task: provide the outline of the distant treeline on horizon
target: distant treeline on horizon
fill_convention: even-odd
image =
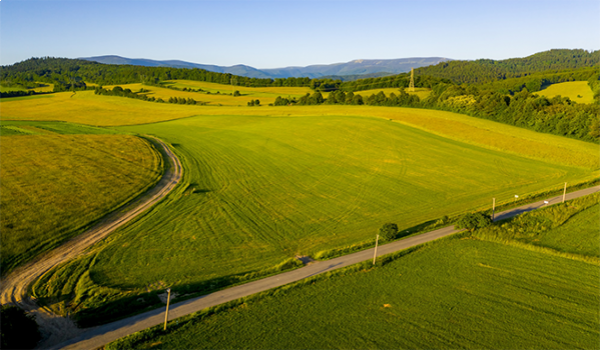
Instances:
[[[281,98],[274,105],[305,104],[359,104],[429,108],[447,110],[539,131],[595,142],[600,138],[600,120],[598,108],[600,95],[600,51],[557,49],[538,53],[527,57],[503,60],[447,61],[434,65],[415,69],[415,87],[432,89],[432,93],[421,101],[417,96],[408,96],[401,91],[387,96],[382,93],[366,97],[359,97],[352,93],[366,90],[384,88],[396,88],[402,90],[410,85],[410,73],[347,81],[301,77],[266,79],[244,77],[198,69],[103,64],[90,61],[60,58],[33,58],[8,66],[3,66],[0,71],[0,83],[6,91],[15,86],[15,92],[2,92],[1,97],[33,94],[23,90],[37,87],[41,82],[54,84],[54,92],[88,89],[85,82],[103,85],[138,83],[157,86],[161,81],[183,79],[249,87],[308,87],[316,91],[297,100]],[[594,104],[579,104],[564,97],[549,98],[532,94],[551,84],[569,81],[587,81],[594,94]],[[320,92],[331,92],[328,99],[323,98]]]

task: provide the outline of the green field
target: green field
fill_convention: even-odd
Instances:
[[[593,93],[590,87],[586,81],[573,81],[571,82],[567,82],[552,84],[537,92],[534,94],[542,95],[551,98],[559,95],[563,97],[568,97],[569,99],[578,103],[593,103]]]
[[[600,343],[600,306],[598,260],[591,263],[559,256],[552,251],[540,251],[478,239],[466,233],[421,246],[373,269],[366,263],[329,276],[322,276],[232,303],[229,307],[204,310],[191,317],[170,321],[167,334],[157,327],[111,344],[106,349],[223,349],[242,348],[265,349],[334,349],[345,348],[376,349],[421,348],[444,349],[468,348],[517,349],[596,349]],[[537,235],[544,238],[560,236],[571,231],[574,241],[583,237],[578,233],[581,228],[589,230],[589,222],[569,219],[561,225]],[[594,197],[595,204],[572,217],[598,217],[598,196]],[[595,222],[592,226],[596,228],[593,239],[583,238],[587,249],[596,249],[600,235]],[[568,206],[559,206],[553,211],[560,212]],[[556,215],[547,212],[542,214],[551,217]]]
[[[184,164],[184,183],[148,215],[121,229],[99,245],[99,253],[88,259],[77,260],[54,270],[45,277],[50,289],[65,291],[44,301],[56,309],[70,311],[83,322],[101,322],[157,304],[156,292],[172,285],[179,294],[204,292],[280,270],[281,264],[297,255],[312,255],[369,241],[384,222],[396,222],[403,231],[438,218],[488,206],[493,196],[498,204],[511,201],[515,194],[525,197],[529,194],[562,188],[564,181],[571,185],[599,177],[600,161],[598,145],[532,131],[448,112],[419,109],[363,106],[223,107],[162,104],[118,97],[96,95],[91,91],[55,93],[44,99],[18,98],[1,104],[2,134],[12,138],[44,136],[58,128],[64,133],[84,134],[120,132],[154,135],[172,144]],[[22,150],[15,150],[15,157],[25,157]],[[112,132],[97,126],[113,126]],[[45,121],[61,120],[69,123],[50,123]]]
[[[176,288],[178,294],[202,292],[243,280],[249,274],[259,274],[296,255],[314,255],[323,250],[343,247],[370,240],[384,222],[395,222],[404,230],[439,217],[488,206],[491,198],[495,196],[497,203],[510,201],[515,194],[524,195],[591,178],[598,172],[584,167],[559,164],[559,158],[544,162],[448,139],[413,127],[380,118],[339,116],[272,117],[246,116],[200,116],[159,123],[118,128],[123,131],[154,135],[172,144],[184,163],[184,184],[151,214],[112,235],[93,260],[77,261],[57,273],[52,290],[61,290],[64,283],[78,288],[68,295],[84,295],[71,305],[73,311],[85,313],[99,322],[106,319],[101,314],[103,306],[112,312],[126,312],[127,307],[118,300],[136,300],[140,296],[150,303],[153,293],[168,286]],[[536,140],[536,133],[526,131],[531,140]],[[78,274],[64,273],[73,270],[90,272]],[[103,293],[111,294],[109,306]],[[488,128],[493,130],[495,123],[488,122]]]
[[[158,152],[143,139],[127,135],[112,135],[113,131],[61,123],[3,122],[0,128],[0,151],[2,158],[0,193],[0,206],[2,213],[0,220],[2,245],[0,249],[2,274],[10,272],[13,268],[30,260],[40,253],[52,249],[78,233],[89,224],[137,195],[157,181],[161,173],[161,160]]]

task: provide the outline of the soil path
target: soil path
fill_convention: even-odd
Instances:
[[[374,253],[374,248],[325,261],[311,262],[305,267],[241,285],[171,305],[169,311],[169,319],[172,320],[200,310],[274,288],[309,277],[341,268],[367,260],[373,259]],[[89,329],[84,333],[66,342],[59,344],[51,349],[96,349],[125,336],[163,323],[165,318],[164,308],[151,311],[111,323]],[[460,231],[451,226],[440,229],[379,246],[377,256],[385,255],[456,233]],[[549,205],[560,203],[562,199],[562,195],[544,200],[501,212],[496,214],[495,221],[505,219]],[[570,193],[565,196],[567,200],[576,198],[600,191],[600,185],[590,188]]]
[[[140,197],[122,208],[109,214],[91,228],[57,248],[16,269],[2,279],[0,285],[0,303],[5,304],[9,303],[17,305],[35,315],[44,339],[37,346],[41,348],[47,348],[72,338],[84,332],[84,329],[80,329],[68,318],[57,316],[49,310],[38,306],[34,299],[28,297],[29,286],[53,267],[82,255],[86,249],[93,245],[149,208],[165,197],[177,184],[182,177],[181,163],[175,155],[162,141],[153,138],[153,142],[166,156],[164,160],[167,169],[159,182]]]

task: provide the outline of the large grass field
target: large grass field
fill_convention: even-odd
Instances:
[[[488,241],[468,234],[462,234],[422,246],[374,268],[367,263],[329,276],[322,276],[252,298],[232,303],[230,307],[201,311],[194,317],[171,321],[167,333],[157,328],[108,345],[107,349],[231,349],[235,348],[270,349],[338,349],[342,348],[379,349],[419,348],[440,349],[474,348],[487,349],[597,349],[600,342],[600,278],[597,259],[591,263],[561,256],[550,250],[536,250],[534,246],[517,246]],[[577,252],[586,255],[588,250],[598,250],[597,243],[600,237],[596,222],[592,224],[576,217],[599,217],[598,196],[586,200],[541,210],[541,214],[525,214],[523,221],[537,221],[527,215],[555,218],[568,207],[578,206],[591,199],[596,203],[554,228],[543,232],[528,231],[542,240],[570,232],[571,239],[584,242],[585,247]],[[579,232],[596,227],[593,238]]]
[[[61,290],[63,284],[78,287],[70,295],[84,296],[71,305],[73,311],[83,311],[83,306],[92,309],[87,313],[99,321],[108,299],[112,305],[112,312],[125,312],[127,307],[118,300],[151,300],[154,292],[171,285],[180,294],[206,291],[228,283],[235,283],[248,274],[263,272],[296,255],[314,255],[321,251],[369,241],[384,222],[395,222],[404,230],[433,219],[489,206],[492,196],[500,203],[510,201],[515,194],[524,195],[592,178],[597,175],[597,147],[590,151],[585,143],[577,143],[581,157],[549,157],[544,161],[515,155],[520,143],[534,142],[566,151],[550,137],[546,139],[530,131],[512,138],[512,151],[504,152],[457,141],[400,123],[381,118],[321,115],[315,116],[281,117],[236,115],[230,116],[200,116],[158,123],[117,128],[123,131],[154,135],[172,144],[184,163],[184,185],[149,215],[112,235],[99,253],[92,258],[75,262],[54,272],[56,277],[46,277],[54,283],[53,290]],[[438,118],[438,125],[441,129],[446,119]],[[495,123],[487,122],[488,130],[494,130]],[[448,119],[448,126],[453,127],[455,121]],[[80,274],[65,273],[76,269]],[[577,154],[575,146],[569,155]]]
[[[115,132],[71,124],[57,123],[3,122],[0,131],[0,151],[2,158],[0,192],[0,205],[2,213],[0,220],[2,244],[0,248],[2,273],[6,274],[15,267],[30,260],[38,254],[51,249],[78,233],[89,224],[138,194],[157,181],[162,171],[160,156],[149,143],[140,138],[128,135],[109,135]]]
[[[559,95],[563,97],[568,97],[569,99],[578,103],[593,103],[593,93],[590,87],[586,81],[573,81],[571,82],[567,82],[552,84],[541,90],[542,91],[535,92],[535,94],[542,95],[551,98]]]
[[[403,230],[440,217],[488,206],[493,196],[498,203],[510,201],[514,196],[561,188],[564,182],[571,184],[597,177],[600,159],[597,145],[527,130],[453,113],[420,109],[358,106],[227,107],[194,106],[152,103],[133,99],[95,95],[91,90],[77,93],[57,93],[48,98],[18,98],[2,103],[1,120],[59,120],[98,126],[111,126],[120,132],[152,134],[172,144],[184,163],[184,184],[148,215],[114,234],[102,244],[103,250],[92,258],[75,262],[54,271],[53,288],[67,283],[78,288],[58,298],[67,304],[74,294],[78,303],[68,305],[76,312],[88,310],[91,318],[107,320],[99,314],[109,301],[118,312],[127,312],[127,306],[119,303],[146,299],[150,305],[151,293],[171,285],[181,293],[202,292],[261,273],[296,255],[314,255],[321,251],[348,246],[370,240],[384,222],[396,222]],[[41,124],[21,125],[12,122],[11,134],[50,131]]]

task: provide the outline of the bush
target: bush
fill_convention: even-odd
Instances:
[[[2,305],[0,309],[0,315],[1,349],[33,349],[41,338],[38,325],[35,321],[34,316],[27,315],[24,310],[12,305]]]
[[[458,220],[455,225],[455,229],[466,229],[470,231],[480,228],[486,227],[491,225],[492,221],[489,216],[479,212],[477,213],[469,213],[465,215]]]
[[[379,230],[379,234],[384,241],[388,241],[392,240],[397,237],[398,231],[398,226],[394,223],[385,223]]]

